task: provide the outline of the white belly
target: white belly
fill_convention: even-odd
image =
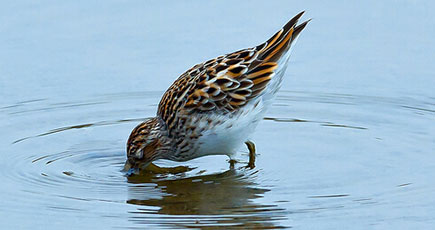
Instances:
[[[199,145],[199,151],[197,151],[198,156],[211,155],[227,155],[230,157],[235,154],[244,143],[250,138],[259,122],[263,119],[265,112],[270,103],[266,103],[260,98],[244,106],[242,110],[239,111],[230,118],[230,116],[215,115],[212,119],[224,121],[221,124],[217,125],[212,129],[205,131],[202,136],[198,139]]]

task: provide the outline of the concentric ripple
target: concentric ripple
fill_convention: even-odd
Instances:
[[[369,210],[383,210],[413,205],[417,211],[424,212],[427,205],[419,197],[435,190],[434,186],[428,184],[430,171],[435,165],[429,158],[434,146],[435,127],[427,125],[435,121],[434,99],[413,97],[399,98],[322,93],[283,91],[279,95],[275,104],[253,137],[258,149],[257,167],[253,170],[244,169],[243,162],[247,160],[246,150],[241,150],[240,161],[236,170],[230,170],[226,158],[217,156],[201,158],[182,164],[196,168],[190,172],[174,175],[149,175],[127,178],[121,170],[125,160],[125,141],[131,129],[142,120],[155,114],[156,104],[162,92],[143,92],[97,96],[86,101],[67,102],[38,99],[18,103],[0,108],[0,116],[9,116],[8,122],[0,125],[4,131],[0,174],[4,181],[2,209],[6,209],[13,215],[32,214],[36,220],[41,216],[52,218],[81,217],[83,226],[92,226],[97,221],[108,227],[129,228],[155,227],[172,229],[189,228],[214,229],[218,228],[265,229],[293,227],[295,218],[301,220],[309,218],[319,221],[332,216],[354,216]],[[161,160],[160,165],[171,166],[177,164]],[[376,222],[376,214],[368,214],[369,218]]]

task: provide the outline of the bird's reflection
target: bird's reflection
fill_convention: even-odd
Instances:
[[[255,200],[264,196],[268,189],[260,188],[252,181],[254,176],[235,170],[229,170],[222,173],[168,180],[162,179],[157,179],[151,174],[131,177],[127,180],[134,185],[129,187],[129,196],[128,203],[142,206],[135,211],[130,213],[135,224],[152,225],[171,225],[175,228],[187,227],[207,229],[212,228],[248,228],[267,229],[284,227],[277,225],[279,221],[286,218],[284,210],[279,208],[275,205],[260,204]]]

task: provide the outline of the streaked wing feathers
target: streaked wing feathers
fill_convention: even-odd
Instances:
[[[273,62],[264,63],[250,70],[249,67],[249,63],[241,62],[231,65],[227,65],[225,60],[216,66],[216,68],[210,67],[199,76],[199,79],[193,92],[187,96],[187,101],[183,108],[187,110],[204,111],[208,111],[217,109],[223,112],[232,112],[245,104],[251,99],[257,96],[262,92],[273,75],[277,65]],[[232,63],[234,59],[230,59],[229,62]]]

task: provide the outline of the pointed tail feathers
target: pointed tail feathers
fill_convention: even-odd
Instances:
[[[268,40],[264,43],[256,47],[259,51],[260,49],[260,53],[257,58],[263,62],[278,62],[289,50],[292,44],[311,19],[304,22],[298,25],[297,24],[298,21],[304,13],[304,11],[301,12],[294,17],[280,30],[276,33]]]

